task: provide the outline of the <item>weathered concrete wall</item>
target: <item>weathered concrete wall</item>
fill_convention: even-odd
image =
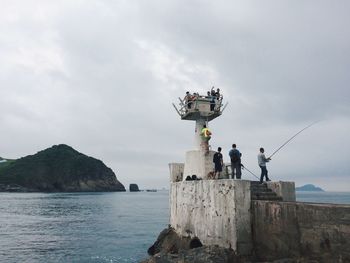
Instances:
[[[230,247],[241,254],[249,254],[251,251],[251,237],[250,208],[251,204],[250,191],[250,181],[240,180],[213,180],[185,181],[171,184],[170,195],[170,206],[171,210],[170,219],[170,223],[177,233],[182,236],[198,237],[204,245],[218,245],[226,248]]]
[[[178,182],[183,180],[184,167],[184,163],[169,163],[170,177],[170,183],[174,182]]]
[[[267,187],[277,194],[280,197],[282,197],[282,200],[288,202],[295,202],[296,200],[295,187],[295,183],[293,182],[283,182],[281,181],[275,182],[269,181],[271,182],[267,182]]]
[[[189,174],[190,176],[195,175],[200,178],[205,179],[209,178],[208,177],[208,173],[214,171],[214,166],[213,159],[214,151],[209,151],[209,153],[205,155],[204,151],[195,150],[186,152],[186,155],[183,178],[184,180]]]
[[[319,262],[350,262],[350,205],[319,204],[282,202],[256,201],[252,201],[252,220],[253,242],[256,255],[259,260],[275,260],[279,258],[296,258],[300,257],[318,261]]]

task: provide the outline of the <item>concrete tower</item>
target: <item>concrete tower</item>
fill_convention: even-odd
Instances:
[[[221,115],[225,107],[222,107],[222,96],[204,96],[196,94],[189,99],[180,100],[180,110],[173,104],[175,108],[182,120],[186,120],[195,121],[194,145],[194,149],[186,152],[186,154],[183,172],[183,181],[189,175],[195,175],[200,178],[207,179],[209,173],[213,171],[213,156],[216,151],[208,150],[210,147],[210,140],[207,145],[201,133],[201,132],[205,124],[208,128],[209,121],[213,120]]]

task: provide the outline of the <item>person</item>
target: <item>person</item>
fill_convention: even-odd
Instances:
[[[213,160],[215,167],[214,174],[215,172],[215,179],[219,179],[220,175],[222,171],[223,163],[223,157],[221,153],[222,148],[220,147],[218,147],[218,149],[216,153],[215,154],[214,153]]]
[[[206,98],[210,100],[210,111],[214,111],[215,105],[215,96],[213,96],[211,91],[208,91],[207,94]]]
[[[264,148],[260,148],[260,151],[258,155],[258,162],[259,166],[261,169],[260,185],[261,184],[263,183],[264,176],[266,180],[267,181],[271,181],[268,176],[268,172],[266,167],[266,163],[270,161],[272,159],[270,158],[266,158],[264,152]]]
[[[200,134],[201,134],[202,138],[202,142],[204,146],[206,154],[210,153],[209,152],[209,141],[211,138],[211,134],[212,134],[208,128],[207,129],[206,125],[203,125],[203,127]]]
[[[215,93],[216,99],[219,100],[221,95],[220,93],[220,89],[218,87],[217,90]]]
[[[235,179],[235,174],[237,179],[241,179],[241,167],[243,166],[241,163],[241,158],[242,154],[240,152],[236,147],[236,144],[232,144],[232,148],[229,153],[229,154],[231,161],[232,179]]]
[[[191,108],[193,97],[190,93],[191,92],[187,91],[185,97],[184,96],[185,105],[187,105],[187,108],[190,109],[191,109]]]
[[[215,97],[216,96],[215,87],[214,86],[212,87],[210,93],[211,91],[211,96]]]

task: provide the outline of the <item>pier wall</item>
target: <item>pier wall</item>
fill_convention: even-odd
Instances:
[[[350,205],[317,204],[294,202],[252,201],[252,226],[253,242],[255,253],[259,260],[264,261],[275,260],[281,258],[306,258],[314,260],[317,262],[350,262]]]
[[[267,187],[277,194],[277,196],[281,197],[284,200],[282,201],[291,202],[295,202],[296,200],[295,187],[295,183],[293,182],[286,182],[280,181],[276,182],[270,181],[271,182],[267,182]]]
[[[251,182],[244,180],[221,179],[216,180],[180,181],[171,183],[170,194],[170,224],[179,236],[199,239],[203,245],[217,245],[224,248],[232,248],[237,254],[255,257],[260,261],[270,261],[289,258],[315,260],[315,262],[350,262],[350,205],[318,204],[295,202],[294,183],[290,182],[269,182],[267,186],[282,197],[284,201],[273,201],[251,200]],[[180,174],[181,166],[180,164],[178,172]]]
[[[251,223],[250,208],[251,204],[250,187],[250,181],[242,180],[224,180],[212,180],[186,181],[171,183],[170,196],[170,224],[180,236],[197,237],[205,245],[216,245],[227,248],[231,248],[242,254],[250,254],[252,246],[251,231]]]

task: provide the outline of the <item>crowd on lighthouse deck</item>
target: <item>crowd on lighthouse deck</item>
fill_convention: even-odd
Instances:
[[[195,102],[200,99],[202,101],[206,101],[211,104],[210,105],[210,111],[219,111],[221,106],[223,97],[218,87],[215,91],[215,88],[213,86],[209,92],[208,90],[206,95],[200,95],[199,93],[195,92],[191,94],[189,91],[187,91],[183,100],[184,107],[186,112],[195,108]]]

